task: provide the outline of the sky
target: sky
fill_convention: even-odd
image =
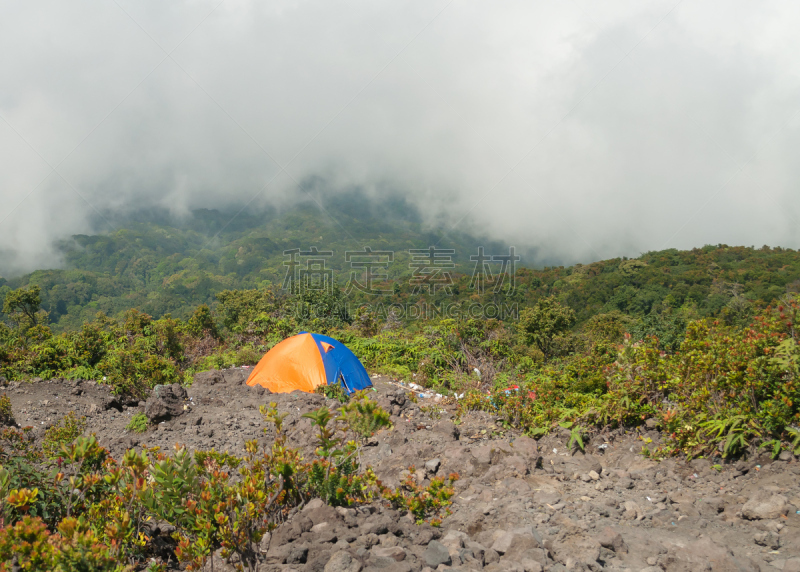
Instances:
[[[541,259],[584,262],[668,248],[686,249],[711,244],[800,247],[798,193],[800,116],[800,3],[788,1],[754,3],[736,0],[507,2],[455,0],[254,2],[246,0],[77,0],[69,1],[0,2],[0,270],[8,274],[61,264],[54,242],[74,234],[112,231],[118,214],[141,208],[163,209],[181,218],[194,208],[257,209],[304,199],[322,203],[341,190],[357,188],[372,196],[396,192],[416,204],[429,224],[491,236],[528,249]]]

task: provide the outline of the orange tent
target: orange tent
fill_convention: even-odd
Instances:
[[[361,363],[345,345],[330,337],[304,332],[284,340],[269,350],[254,368],[247,381],[248,386],[260,385],[275,393],[283,393],[298,390],[312,393],[315,388],[321,385],[340,383],[348,393],[371,386],[369,376]]]

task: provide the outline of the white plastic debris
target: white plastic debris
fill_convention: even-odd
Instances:
[[[481,377],[481,373],[479,369],[477,368],[473,368],[473,372],[479,377]]]
[[[599,450],[600,449],[606,449],[608,448],[608,444],[604,443],[600,445],[598,445]]]
[[[554,454],[557,454],[557,448],[554,448],[553,451]]]

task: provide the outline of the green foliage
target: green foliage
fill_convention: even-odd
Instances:
[[[10,398],[4,393],[0,398],[0,426],[9,425],[15,424],[14,419]]]
[[[418,525],[426,521],[435,526],[439,526],[443,517],[450,514],[449,506],[455,491],[452,485],[459,477],[457,473],[452,473],[446,478],[432,477],[428,486],[424,487],[417,483],[415,467],[408,468],[407,474],[401,486],[394,490],[390,489],[379,484],[383,497],[391,503],[394,508],[409,511],[414,517]]]
[[[631,319],[620,311],[616,310],[613,312],[595,315],[588,319],[584,326],[584,330],[593,341],[602,342],[621,343],[626,332],[628,331]]]
[[[364,391],[353,393],[348,403],[347,402],[340,410],[340,419],[346,423],[351,431],[353,431],[360,439],[365,440],[381,429],[391,426],[390,417],[389,413],[384,410],[376,403],[370,400]]]
[[[186,331],[196,337],[202,337],[206,335],[216,338],[220,337],[218,330],[208,305],[202,304],[197,308],[188,321],[186,325]]]
[[[78,417],[72,410],[55,424],[46,430],[42,444],[42,449],[46,457],[50,459],[55,459],[62,455],[62,446],[69,445],[82,434],[86,427],[86,421],[85,417]]]
[[[556,339],[568,331],[575,322],[575,313],[571,308],[562,306],[553,296],[539,299],[532,307],[524,308],[520,314],[518,329],[524,344],[537,347],[546,357],[553,354],[556,344]]]
[[[41,296],[41,288],[36,285],[26,288],[21,288],[8,292],[5,297],[3,307],[3,313],[7,315],[14,323],[18,329],[28,329],[38,324],[46,315],[40,314]]]
[[[334,422],[332,412],[325,407],[307,415],[318,431],[319,447],[314,457],[306,462],[297,450],[287,447],[283,427],[284,414],[273,404],[260,408],[267,421],[274,424],[278,433],[273,443],[261,450],[256,440],[246,443],[244,457],[213,451],[197,451],[191,456],[185,448],[177,447],[171,456],[155,450],[126,451],[119,461],[112,459],[93,437],[79,437],[68,444],[67,429],[76,427],[74,418],[58,424],[58,430],[49,435],[49,450],[61,445],[57,462],[48,461],[43,450],[30,451],[31,441],[15,429],[0,435],[0,508],[3,520],[0,529],[0,570],[68,570],[140,570],[149,559],[152,570],[166,563],[152,560],[159,550],[145,523],[155,519],[175,526],[176,557],[188,569],[201,570],[211,553],[221,548],[224,557],[236,555],[242,569],[253,570],[258,566],[258,547],[263,534],[284,520],[287,514],[312,498],[321,498],[333,506],[345,506],[372,501],[379,485],[371,468],[362,469],[358,464],[359,444],[346,438],[352,431],[345,421]],[[31,461],[51,470],[50,474],[25,474]],[[443,499],[446,493],[435,493]]]
[[[132,416],[127,426],[126,425],[126,430],[136,433],[142,434],[146,432],[148,427],[148,419],[146,415],[142,413],[137,413]]]
[[[585,447],[584,440],[586,432],[585,428],[578,425],[571,421],[566,421],[559,424],[563,428],[570,430],[570,438],[567,445],[568,450],[572,451],[574,447],[583,452],[585,451]]]
[[[341,403],[346,403],[348,400],[348,396],[345,390],[339,383],[331,385],[320,385],[315,388],[315,393],[322,395],[329,399],[333,399],[337,400]]]
[[[642,340],[648,337],[652,337],[658,340],[658,344],[660,349],[674,352],[679,348],[684,338],[687,322],[684,316],[667,312],[662,313],[651,313],[643,317],[635,322],[629,331],[633,339],[636,341]]]
[[[308,481],[307,490],[312,495],[320,498],[332,506],[347,506],[359,501],[368,500],[371,496],[368,492],[376,483],[373,472],[369,469],[363,474],[359,474],[357,461],[358,447],[355,442],[346,440],[348,426],[339,432],[334,428],[329,427],[332,415],[329,409],[323,406],[314,412],[305,414],[303,417],[309,418],[317,429],[318,448],[316,452],[319,458],[312,463]]]
[[[795,427],[787,428],[787,432],[791,440],[790,449],[795,456],[800,455],[800,429]]]

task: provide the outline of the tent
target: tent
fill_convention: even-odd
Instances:
[[[330,337],[312,333],[303,332],[284,340],[269,350],[254,368],[246,383],[250,386],[260,385],[275,393],[284,393],[299,390],[312,393],[317,386],[340,383],[348,394],[367,388],[372,385],[366,370],[355,355],[344,344]]]

